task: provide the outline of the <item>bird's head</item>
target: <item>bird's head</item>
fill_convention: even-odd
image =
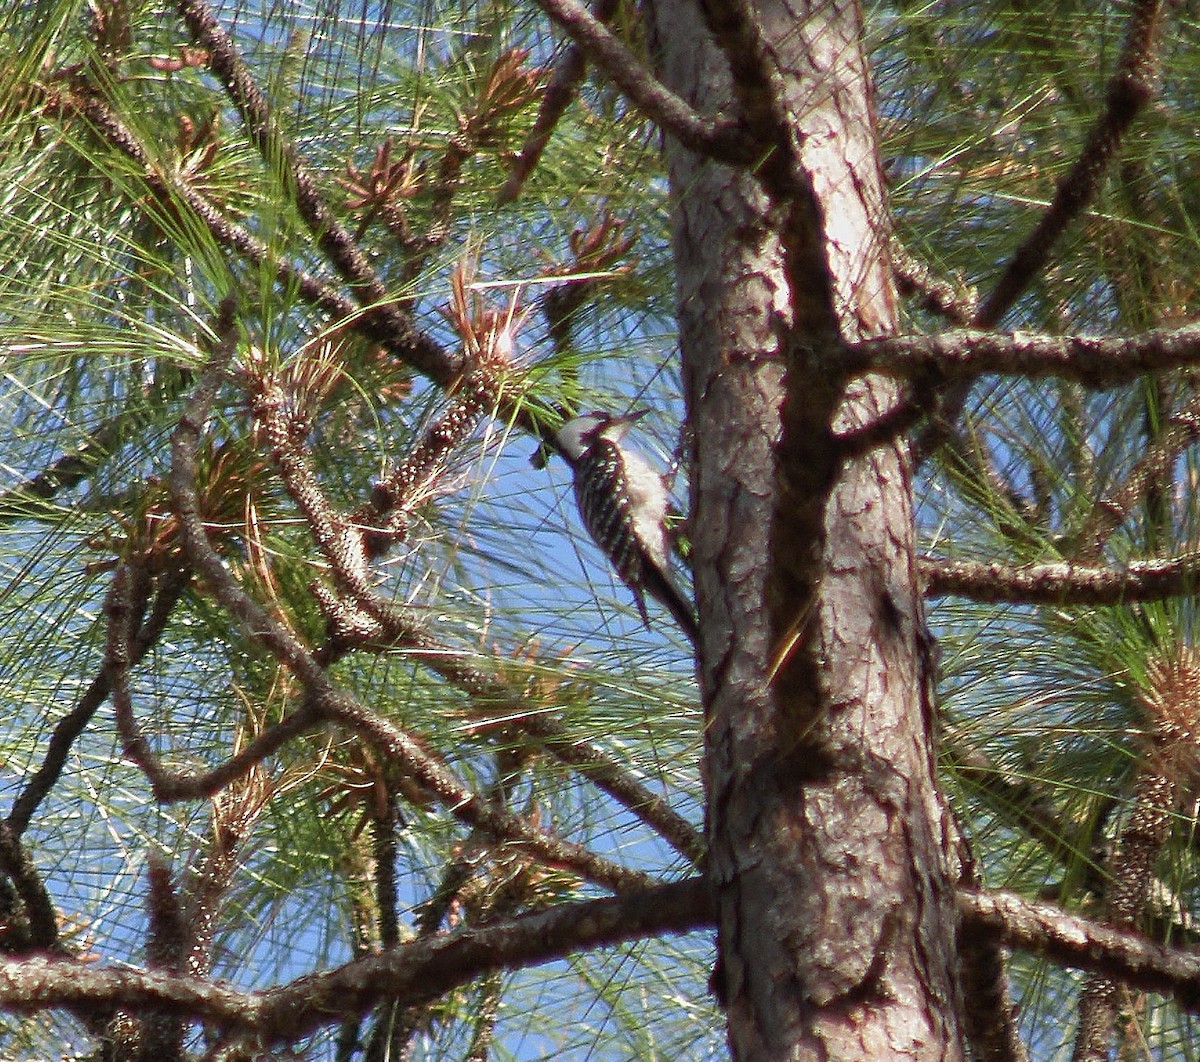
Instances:
[[[583,414],[566,422],[555,435],[559,450],[571,461],[579,459],[594,443],[597,439],[604,438],[614,442],[619,442],[632,425],[650,411],[644,409],[621,415],[600,411]]]

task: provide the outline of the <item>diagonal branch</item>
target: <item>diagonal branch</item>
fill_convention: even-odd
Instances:
[[[321,279],[282,259],[246,229],[227,219],[216,206],[185,182],[165,176],[130,129],[102,100],[91,94],[59,97],[53,104],[60,109],[76,110],[89,120],[98,134],[140,166],[147,187],[165,204],[173,207],[184,204],[205,226],[219,245],[229,248],[253,264],[270,268],[281,284],[294,287],[305,300],[339,320],[354,320],[358,329],[436,383],[447,386],[459,377],[464,366],[462,357],[444,348],[423,332],[414,329],[408,317],[388,302],[361,306]]]
[[[296,205],[318,244],[351,290],[359,306],[370,307],[397,341],[405,347],[417,347],[421,337],[410,316],[390,301],[388,292],[349,233],[326,205],[312,176],[293,145],[284,138],[250,72],[234,44],[204,0],[179,0],[177,8],[197,44],[207,52],[211,69],[217,75],[241,115],[249,135],[265,160],[284,164],[293,186]]]
[[[426,633],[423,626],[404,611],[390,605],[372,615],[370,637],[387,646],[411,650],[416,661],[468,695],[488,705],[488,715],[498,721],[487,724],[497,730],[525,735],[567,766],[573,768],[669,843],[675,850],[698,865],[706,849],[703,835],[664,798],[643,785],[625,766],[593,744],[575,737],[558,717],[543,711],[531,710],[524,693],[500,677],[488,675],[460,652],[437,642]],[[332,595],[327,595],[323,610],[335,617],[344,609]],[[318,659],[327,664],[341,651],[334,645],[318,653]]]
[[[543,93],[536,118],[520,149],[510,161],[508,177],[497,197],[498,206],[515,200],[540,159],[559,121],[574,98],[586,70],[586,54],[580,43],[571,43],[561,56]],[[610,21],[617,10],[618,0],[596,0],[592,13],[593,18],[603,27]]]
[[[726,119],[714,119],[699,114],[686,101],[664,86],[633,52],[614,36],[604,23],[577,0],[536,0],[544,12],[570,35],[585,55],[596,63],[645,115],[689,149],[699,154],[729,163],[748,164],[760,154],[758,146],[747,138],[740,123]]]
[[[1119,150],[1130,125],[1154,94],[1159,62],[1155,47],[1164,7],[1162,0],[1138,0],[1130,18],[1116,72],[1108,84],[1105,107],[1091,130],[1075,163],[1060,181],[1047,211],[1016,251],[990,294],[972,319],[972,326],[986,330],[996,325],[1046,263],[1053,248],[1068,225],[1094,199],[1106,169]]]
[[[108,673],[102,669],[81,696],[72,710],[58,722],[49,741],[43,763],[29,780],[15,801],[6,821],[16,837],[23,834],[41,802],[57,782],[75,740],[87,725],[109,694],[111,687]],[[130,662],[135,665],[156,644],[166,625],[174,608],[190,583],[190,574],[181,568],[168,573],[160,579],[149,614],[142,622],[129,648]]]
[[[39,514],[38,503],[49,501],[61,492],[70,490],[93,474],[111,455],[120,442],[148,419],[149,409],[139,401],[102,422],[89,432],[81,443],[38,473],[0,494],[0,525]]]
[[[901,241],[893,235],[889,248],[894,277],[899,294],[917,298],[921,307],[929,313],[941,316],[957,327],[968,327],[975,310],[975,293],[934,275],[928,265],[907,249]]]
[[[1048,788],[1039,780],[1002,769],[965,739],[956,725],[946,724],[941,756],[963,781],[977,791],[992,810],[1008,827],[1018,830],[1040,844],[1056,862],[1067,864],[1081,859],[1084,864],[1084,886],[1097,892],[1103,889],[1103,880],[1092,858],[1093,837],[1062,816]]]
[[[997,325],[1035,276],[1042,270],[1051,252],[1069,223],[1093,200],[1109,163],[1116,155],[1132,122],[1153,96],[1159,61],[1156,38],[1163,14],[1164,0],[1139,0],[1130,17],[1116,73],[1109,82],[1105,107],[1086,139],[1077,161],[1060,181],[1049,208],[1015,252],[992,291],[970,320],[973,327],[987,329]],[[920,463],[952,435],[973,381],[959,380],[944,392],[936,417],[916,441],[913,452]]]
[[[138,164],[149,191],[173,209],[184,204],[207,229],[220,246],[228,248],[251,263],[272,271],[280,285],[295,289],[305,301],[329,314],[336,321],[352,321],[356,332],[382,345],[393,355],[447,390],[459,384],[468,365],[464,353],[444,347],[425,332],[413,329],[406,316],[389,303],[361,306],[327,282],[280,257],[249,231],[225,217],[216,206],[185,182],[163,174],[133,133],[105,103],[93,95],[58,96],[52,106],[64,111],[76,111],[86,117],[99,135]],[[496,413],[540,438],[546,429],[529,404],[499,395],[488,396],[495,402]]]

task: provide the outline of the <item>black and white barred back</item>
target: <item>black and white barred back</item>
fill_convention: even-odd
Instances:
[[[633,592],[639,612],[644,622],[649,623],[642,588],[646,582],[648,564],[645,550],[664,534],[659,528],[640,528],[625,470],[625,461],[616,443],[606,438],[596,438],[576,464],[574,482],[576,499],[586,528],[607,556],[620,577]]]
[[[557,433],[561,451],[573,467],[576,500],[585,526],[634,596],[642,620],[650,626],[645,604],[646,593],[665,606],[693,641],[698,633],[692,605],[673,577],[666,526],[670,497],[659,473],[637,452],[621,444],[626,431],[641,414],[618,417],[605,413],[592,413],[571,420]]]

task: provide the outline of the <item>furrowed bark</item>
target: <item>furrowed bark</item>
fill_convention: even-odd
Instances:
[[[853,3],[709,2],[705,14],[726,47],[722,53],[683,0],[654,0],[651,8],[662,78],[702,114],[743,107],[753,124],[774,105],[763,92],[781,91],[791,130],[755,175],[734,171],[668,142],[686,398],[694,431],[693,558],[702,626],[701,681],[708,715],[706,759],[711,875],[719,911],[719,964],[713,981],[728,1010],[730,1039],[736,1058],[962,1058],[964,1033],[956,969],[952,828],[934,787],[930,656],[916,573],[908,454],[893,442],[846,461],[834,438],[883,414],[897,399],[893,383],[867,376],[843,393],[838,385],[840,344],[895,331],[895,300],[859,10]],[[754,62],[754,35],[762,37],[756,84],[737,86]]]

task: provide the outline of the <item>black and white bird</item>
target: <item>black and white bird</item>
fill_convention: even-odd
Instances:
[[[694,608],[676,580],[671,564],[667,517],[671,502],[662,476],[638,453],[622,443],[630,427],[649,411],[643,410],[625,416],[596,411],[568,420],[556,434],[557,447],[573,469],[575,494],[583,523],[634,596],[640,614],[648,629],[650,625],[644,599],[647,594],[666,608],[694,643],[698,634]]]

